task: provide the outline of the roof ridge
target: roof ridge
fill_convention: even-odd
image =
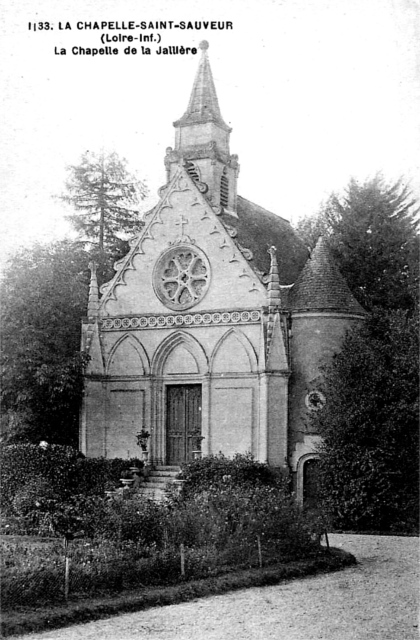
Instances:
[[[291,225],[291,221],[286,218],[269,210],[240,195],[238,195],[237,198],[242,200],[263,211],[263,212],[276,217]]]

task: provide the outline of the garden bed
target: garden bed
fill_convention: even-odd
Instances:
[[[117,595],[92,598],[71,598],[66,605],[50,606],[31,608],[21,606],[12,611],[4,612],[2,618],[2,637],[56,628],[103,618],[127,612],[140,611],[152,607],[174,604],[238,589],[277,584],[282,581],[338,570],[357,563],[354,556],[341,550],[331,549],[330,554],[323,550],[315,556],[308,559],[276,564],[266,567],[235,571],[233,568],[218,576],[205,579],[186,581],[176,585],[145,588],[127,591]]]

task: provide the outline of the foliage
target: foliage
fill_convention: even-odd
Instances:
[[[418,522],[418,437],[418,387],[419,383],[418,364],[418,321],[412,318],[407,319],[403,312],[384,312],[380,309],[361,327],[355,328],[347,336],[340,354],[336,355],[332,364],[325,372],[325,383],[327,402],[323,408],[312,416],[312,425],[323,437],[321,448],[320,477],[323,500],[333,515],[336,526],[347,528],[392,530],[405,525],[409,528]]]
[[[87,354],[80,353],[81,319],[86,313],[89,282],[88,264],[92,259],[98,263],[98,276],[100,283],[113,276],[113,262],[128,251],[126,238],[141,227],[137,209],[139,201],[146,195],[145,185],[128,173],[126,162],[114,154],[87,154],[83,156],[80,166],[69,167],[68,193],[62,198],[75,207],[79,214],[71,216],[73,223],[83,236],[83,242],[62,241],[20,250],[10,260],[1,285],[1,339],[2,343],[1,378],[2,438],[11,442],[44,440],[58,444],[77,445],[78,419],[83,386],[83,372],[88,360]]]
[[[251,454],[236,454],[231,460],[221,453],[217,455],[210,455],[183,465],[180,476],[183,481],[182,494],[185,497],[216,487],[225,487],[227,482],[236,485],[244,486],[257,484],[270,485],[275,485],[279,482],[279,478],[271,468],[266,464],[256,461]]]
[[[265,564],[313,556],[319,552],[319,528],[295,503],[287,488],[285,481],[272,475],[268,467],[254,461],[251,456],[235,456],[232,461],[218,455],[201,461],[201,474],[196,465],[184,471],[193,488],[181,496],[162,503],[152,502],[130,490],[124,491],[107,500],[101,495],[83,495],[77,492],[89,476],[97,488],[102,481],[104,469],[108,468],[108,478],[115,477],[130,461],[118,460],[91,460],[78,457],[77,452],[65,447],[36,447],[32,445],[3,446],[4,473],[3,482],[10,500],[6,502],[6,519],[26,527],[26,531],[59,536],[72,541],[66,549],[71,561],[70,576],[70,592],[77,594],[113,591],[148,585],[175,584],[186,579],[214,576],[233,567],[259,566],[261,550]],[[2,560],[3,606],[12,607],[21,604],[62,601],[64,582],[64,548],[55,547],[48,556],[43,549],[32,555],[25,546],[5,542]],[[213,477],[205,492],[198,488],[203,476]],[[30,465],[31,481],[21,485],[23,470]],[[181,548],[183,548],[186,576],[181,575]]]
[[[149,548],[162,547],[164,543],[164,532],[166,524],[166,507],[160,504],[137,496],[130,500],[114,498],[106,502],[106,509],[100,522],[98,521],[95,533],[96,537],[117,542],[132,541]]]
[[[18,444],[16,445],[3,445],[0,449],[0,498],[2,507],[7,507],[20,492],[24,490],[30,495],[34,492],[38,491],[38,497],[49,497],[49,490],[44,493],[43,488],[53,487],[55,495],[63,499],[72,493],[75,488],[79,462],[79,453],[74,448],[55,445],[44,448],[36,445],[26,444]]]
[[[40,532],[44,534],[48,532],[63,538],[67,540],[71,540],[76,537],[93,537],[97,531],[98,525],[105,516],[106,509],[106,505],[102,497],[96,496],[87,496],[79,494],[70,496],[65,502],[56,499],[48,500],[42,500],[40,506],[44,516],[41,522]]]
[[[74,540],[67,549],[71,560],[70,589],[75,592],[113,591],[147,585],[175,584],[186,579],[180,575],[180,544],[184,545],[186,578],[191,579],[216,575],[233,567],[250,567],[259,565],[257,537],[259,538],[265,564],[313,556],[319,551],[318,532],[292,500],[279,488],[261,485],[242,487],[228,483],[223,490],[217,489],[176,503],[160,504],[138,497],[134,499],[114,498],[108,501],[98,497],[75,496],[61,505],[58,501],[48,512],[44,525],[70,540],[80,535],[90,535],[92,539]],[[47,598],[53,601],[62,599],[64,571],[64,549],[56,547],[50,557],[41,550],[38,554],[29,554],[22,546],[3,543],[4,550],[2,557],[3,604],[9,606]]]
[[[80,353],[80,320],[86,309],[89,278],[86,269],[88,258],[86,252],[66,241],[44,245],[37,245],[31,249],[23,249],[15,255],[4,275],[1,287],[1,337],[2,343],[1,366],[1,395],[3,439],[11,441],[45,441],[63,444],[76,444],[77,440],[79,406],[82,392],[82,373],[87,361],[86,355]]]
[[[178,501],[168,520],[168,540],[175,545],[182,543],[189,547],[199,547],[209,543],[229,558],[231,554],[236,555],[235,550],[247,548],[254,548],[256,539],[260,537],[265,547],[269,546],[277,552],[295,557],[307,553],[312,548],[318,531],[306,517],[297,505],[285,486],[266,485],[259,483],[237,483],[230,478],[217,485],[213,484],[208,490]]]
[[[90,152],[83,154],[79,164],[68,167],[68,179],[66,185],[67,192],[61,196],[62,200],[72,206],[78,212],[68,217],[78,233],[81,240],[91,244],[90,253],[99,264],[99,276],[102,281],[101,273],[109,266],[109,256],[115,257],[124,255],[128,251],[127,238],[139,231],[142,225],[138,212],[139,203],[147,194],[146,184],[129,172],[126,160],[114,152],[108,153],[103,151],[97,154]]]
[[[95,497],[103,497],[106,483],[112,483],[114,487],[120,485],[119,480],[122,470],[133,461],[120,459],[86,458],[73,448],[54,445],[43,447],[27,444],[17,445],[1,445],[0,450],[0,502],[4,526],[16,533],[38,533],[46,528],[51,532],[55,526],[55,521],[49,518],[49,514],[59,513],[62,508],[70,513],[83,519],[89,515],[89,510],[94,513],[93,505]],[[91,507],[83,506],[93,499]]]
[[[318,215],[313,219],[303,218],[296,227],[308,245],[313,247],[320,234],[324,235],[333,256],[341,272],[358,301],[368,310],[381,306],[388,309],[406,309],[412,311],[417,299],[419,246],[418,219],[419,208],[402,179],[392,184],[387,184],[381,175],[377,174],[374,178],[361,183],[352,178],[343,196],[332,194]]]
[[[185,550],[186,577],[181,578],[179,552],[164,550],[150,554],[137,544],[100,541],[92,543],[78,541],[69,545],[70,559],[70,597],[75,596],[73,603],[66,607],[53,608],[49,605],[64,600],[64,561],[62,548],[56,545],[2,542],[1,585],[4,635],[19,634],[38,630],[92,619],[92,615],[116,614],[116,602],[113,598],[104,603],[103,597],[94,602],[92,597],[124,590],[142,588],[141,608],[176,603],[195,597],[223,593],[231,589],[278,584],[285,579],[298,578],[320,571],[336,570],[355,563],[354,557],[334,549],[329,555],[324,553],[294,562],[282,562],[273,566],[266,566],[257,572],[252,570],[235,572],[220,563],[221,557],[211,548]],[[139,607],[138,591],[131,595],[126,593],[117,603],[120,612],[132,610],[134,600]],[[38,609],[35,623],[30,607],[43,604],[43,616]],[[29,614],[28,618],[23,617],[20,605],[24,605]],[[218,580],[195,580],[201,578],[218,576]],[[161,585],[161,588],[143,589],[148,585]],[[15,611],[19,607],[19,616]]]

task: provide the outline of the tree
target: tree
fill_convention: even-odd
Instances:
[[[87,356],[80,353],[81,317],[86,314],[89,277],[87,266],[89,258],[85,250],[67,241],[44,245],[38,245],[30,249],[23,249],[12,258],[1,285],[1,333],[2,343],[1,366],[1,394],[3,439],[10,441],[46,441],[59,444],[77,444],[78,414],[82,391],[82,375]]]
[[[87,152],[83,155],[79,164],[68,167],[67,193],[61,196],[62,200],[76,209],[77,213],[68,216],[83,242],[91,244],[90,252],[99,264],[101,272],[102,265],[108,263],[107,258],[111,255],[113,260],[127,252],[127,237],[139,231],[142,224],[139,214],[139,204],[147,194],[146,184],[128,171],[126,160],[113,153],[102,152],[98,154]]]
[[[419,438],[418,427],[419,414],[418,395],[419,376],[418,371],[418,321],[399,311],[387,312],[381,311],[371,315],[365,324],[352,330],[345,339],[342,350],[325,371],[325,394],[328,402],[311,417],[312,425],[322,436],[319,480],[324,503],[332,514],[336,526],[347,528],[395,530],[399,527],[415,527],[418,523],[419,474],[418,463]]]
[[[340,270],[358,301],[368,310],[378,306],[388,309],[404,309],[412,311],[416,303],[419,278],[418,267],[419,248],[418,223],[419,210],[406,185],[400,180],[392,184],[387,184],[381,174],[361,184],[352,178],[342,198],[333,193],[314,220],[305,218],[298,223],[297,228],[309,245],[313,246],[321,233],[325,236],[332,254]]]

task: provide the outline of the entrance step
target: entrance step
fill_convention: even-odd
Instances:
[[[140,487],[138,487],[138,493],[151,500],[160,501],[164,500],[166,489],[170,486],[181,486],[182,481],[178,480],[177,477],[180,472],[180,467],[174,466],[157,466],[149,471],[149,473]]]

